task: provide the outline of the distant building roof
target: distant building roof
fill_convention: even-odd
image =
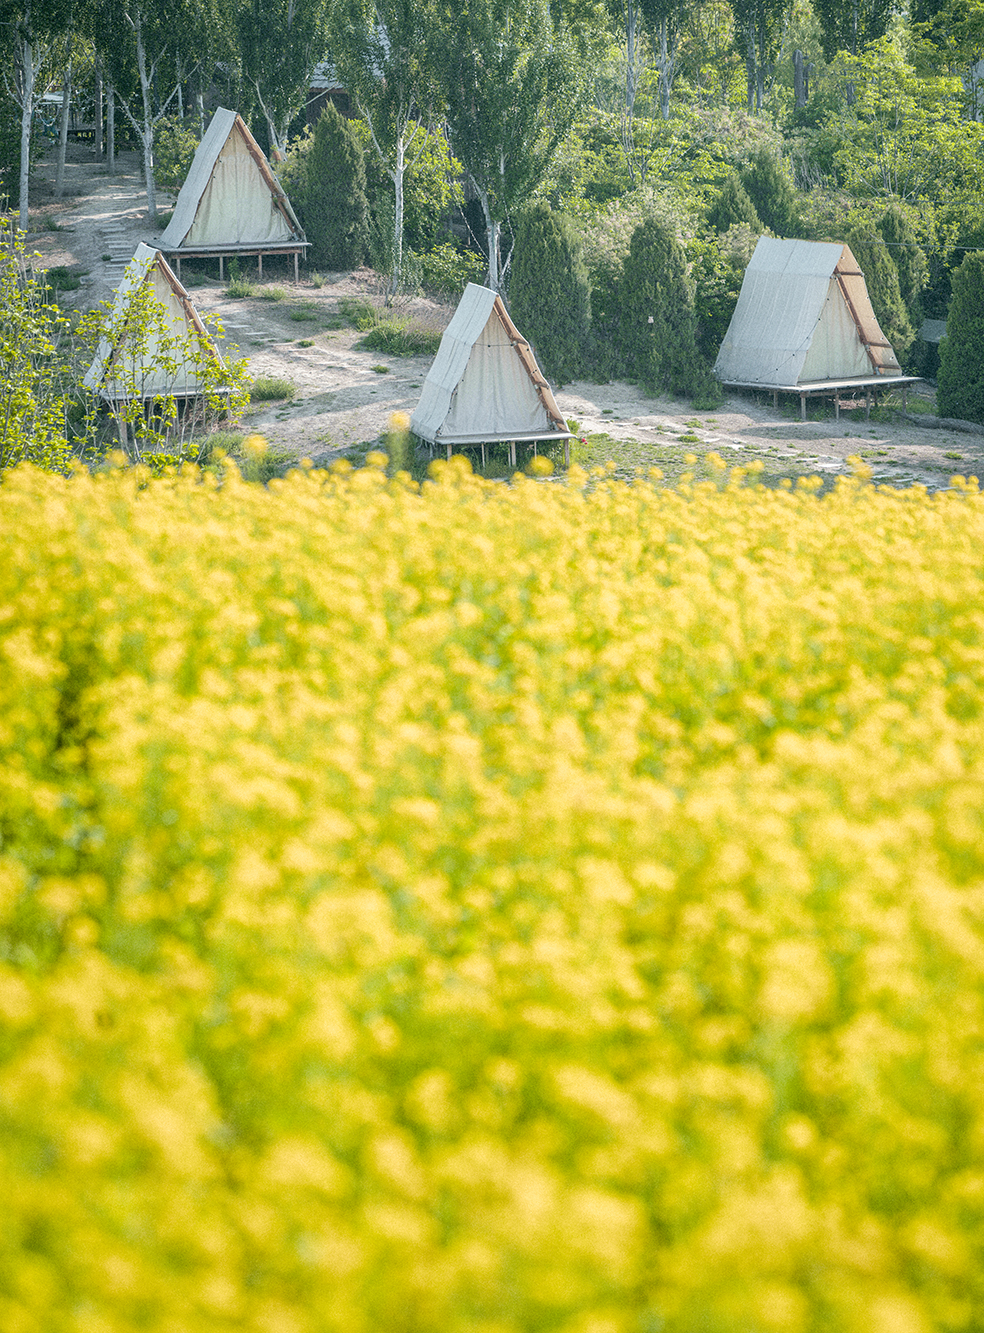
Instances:
[[[943,319],[925,319],[920,327],[918,334],[919,338],[928,343],[938,344],[946,335],[947,321]]]

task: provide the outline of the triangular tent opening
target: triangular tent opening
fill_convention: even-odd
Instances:
[[[746,271],[735,310],[715,365],[715,374],[726,385],[780,389],[902,375],[898,359],[877,322],[858,263],[847,245],[761,237]]]
[[[206,357],[224,368],[224,363],[189,296],[161,254],[143,243],[139,244],[116,292],[108,335],[101,339],[95,358],[83,380],[84,386],[108,402],[169,397],[190,398],[202,391],[202,365]],[[162,304],[166,313],[161,321],[153,321],[143,332],[138,307],[141,288]]]
[[[420,400],[411,420],[411,431],[430,444],[473,445],[502,441],[531,441],[571,437],[569,431],[527,341],[512,322],[500,297],[490,289],[469,283],[445,332],[424,384]]]
[[[192,165],[178,195],[173,214],[161,238],[161,248],[168,253],[233,253],[239,250],[273,249],[306,245],[305,236],[288,199],[264,155],[241,117],[233,110],[218,108],[195,154]]]

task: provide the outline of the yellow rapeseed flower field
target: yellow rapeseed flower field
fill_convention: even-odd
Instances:
[[[375,460],[364,470],[300,471],[265,488],[188,471],[154,480],[143,468],[58,478],[21,467],[0,485],[0,1328],[6,1333],[972,1333],[984,1327],[984,506],[973,480],[941,493],[877,489],[855,476],[821,497],[813,484],[769,491],[738,475],[672,490],[597,477],[487,484],[454,459],[420,488]]]

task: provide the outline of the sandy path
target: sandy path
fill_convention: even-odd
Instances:
[[[378,440],[392,412],[414,410],[430,358],[399,358],[357,348],[361,335],[339,317],[339,302],[357,295],[378,299],[378,282],[370,270],[326,275],[318,288],[307,273],[295,285],[286,260],[280,272],[268,260],[267,283],[246,300],[236,300],[201,266],[184,265],[184,278],[199,309],[219,315],[226,327],[225,350],[248,358],[249,375],[289,379],[294,387],[291,400],[257,407],[245,424],[264,433],[281,453],[327,460]],[[773,410],[769,397],[731,394],[717,412],[702,413],[674,400],[646,398],[635,386],[620,382],[599,385],[579,381],[556,392],[563,415],[578,420],[582,434],[607,434],[611,444],[597,446],[616,457],[622,445],[636,462],[663,462],[675,447],[678,453],[717,450],[742,462],[760,456],[768,473],[842,472],[848,455],[862,454],[877,480],[898,486],[920,482],[934,489],[947,486],[952,473],[983,475],[984,436],[943,429],[924,429],[896,414],[887,422],[828,418],[800,423],[797,401],[790,399],[784,413]],[[86,273],[80,290],[66,294],[66,303],[86,308],[110,296],[139,240],[155,245],[162,229],[149,225],[137,154],[121,154],[116,177],[107,177],[84,146],[73,146],[66,174],[66,197],[56,202],[51,191],[54,163],[41,164],[28,248],[41,251],[44,265],[75,265]],[[398,313],[442,331],[453,312],[448,306],[420,297],[404,301]],[[173,201],[162,192],[159,207],[168,209]],[[45,230],[46,217],[65,229]],[[259,299],[264,290],[282,299]]]

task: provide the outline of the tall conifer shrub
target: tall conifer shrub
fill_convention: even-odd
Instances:
[[[361,143],[347,120],[329,102],[316,125],[311,146],[306,155],[306,177],[303,195],[303,220],[308,238],[312,245],[310,257],[313,262],[333,271],[355,268],[365,261],[368,243],[368,212],[365,165]]]
[[[906,366],[915,340],[915,332],[900,291],[898,269],[881,236],[871,221],[859,218],[854,223],[847,235],[846,239],[864,275],[869,296],[878,322],[886,338],[891,344],[901,365]]]
[[[947,322],[947,333],[940,345],[940,366],[937,383],[937,402],[940,415],[984,423],[984,252],[970,252],[952,276],[953,295]]]
[[[509,291],[510,311],[513,320],[533,345],[540,365],[546,375],[561,384],[577,378],[583,373],[590,320],[590,292],[587,274],[574,228],[569,219],[539,203],[522,215],[517,225],[515,247]]]
[[[684,252],[672,229],[654,217],[641,223],[633,234],[619,284],[620,324],[618,334],[625,367],[651,395],[664,390],[676,395],[694,397],[707,406],[720,399],[720,390],[699,350],[693,296],[688,279]]]
[[[718,234],[727,232],[730,227],[737,224],[745,224],[757,233],[762,233],[763,225],[748,193],[736,175],[732,173],[726,177],[720,193],[708,213],[708,223]]]
[[[740,180],[762,224],[780,237],[797,237],[802,234],[803,221],[794,184],[780,158],[763,145],[740,173]]]

